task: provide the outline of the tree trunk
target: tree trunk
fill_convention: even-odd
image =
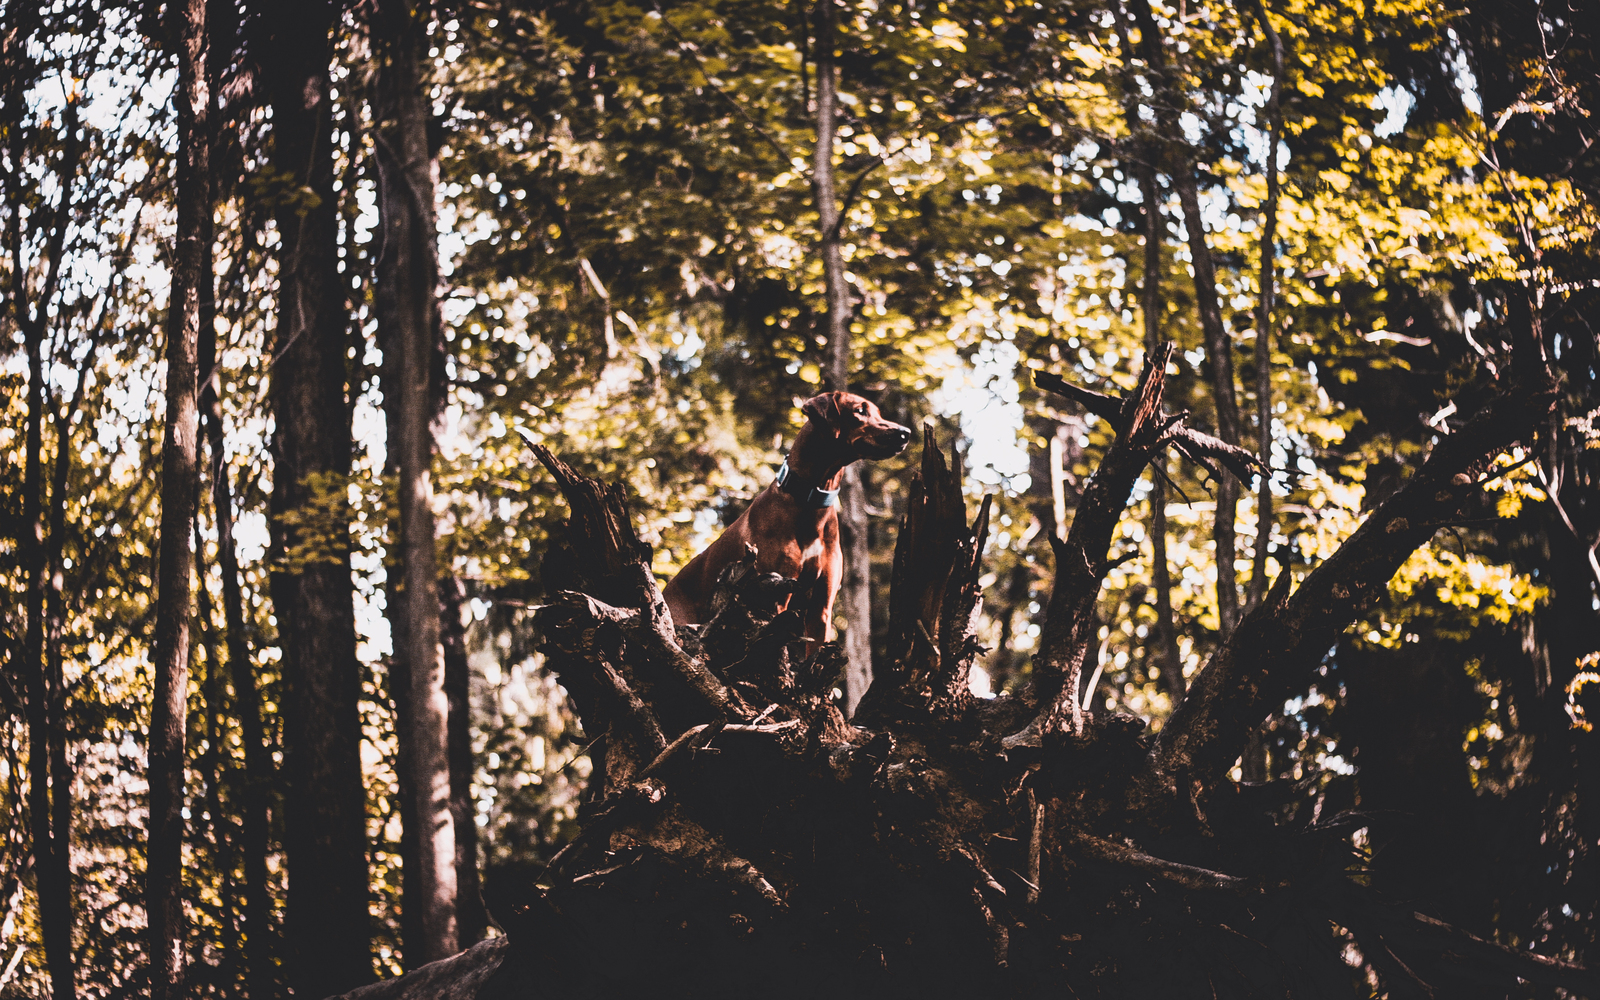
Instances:
[[[851,354],[850,333],[851,301],[841,250],[842,228],[833,164],[838,108],[837,73],[834,52],[837,42],[835,0],[826,0],[816,7],[816,143],[813,160],[813,183],[820,235],[819,249],[825,277],[827,345],[823,380],[829,391],[849,391]],[[847,621],[843,637],[847,661],[843,686],[847,716],[853,713],[872,681],[870,558],[866,494],[863,473],[858,465],[846,466],[840,481],[839,531],[844,567],[836,613]]]
[[[1148,0],[1133,0],[1133,9],[1142,37],[1142,50],[1160,96],[1154,101],[1158,119],[1168,144],[1167,161],[1173,189],[1177,193],[1192,260],[1197,305],[1205,341],[1206,373],[1212,387],[1218,435],[1227,444],[1238,446],[1241,436],[1230,339],[1223,325],[1216,284],[1215,267],[1198,204],[1198,186],[1194,162],[1183,139],[1177,112],[1179,104],[1167,67],[1165,47]],[[1218,478],[1214,533],[1218,608],[1222,635],[1225,639],[1238,623],[1239,600],[1234,560],[1237,550],[1235,524],[1240,481],[1223,471]]]
[[[26,621],[18,670],[25,688],[28,747],[28,808],[40,917],[40,929],[54,997],[75,997],[71,862],[71,773],[66,760],[64,722],[65,695],[58,641],[50,644],[55,655],[47,654],[47,636],[59,637],[59,626],[49,619],[59,616],[60,530],[47,534],[44,521],[47,498],[52,528],[61,524],[65,492],[61,486],[46,498],[43,471],[43,428],[53,395],[45,380],[48,308],[59,286],[67,227],[72,223],[72,193],[83,148],[77,101],[69,99],[63,112],[63,154],[58,172],[59,202],[49,217],[41,287],[29,288],[30,268],[24,256],[21,208],[15,199],[9,207],[7,235],[11,260],[12,308],[23,337],[28,369],[28,407],[24,437],[23,512],[16,545],[25,579]],[[13,162],[21,163],[21,130],[12,129]],[[70,452],[57,437],[57,471]],[[23,97],[8,87],[6,106],[19,106]],[[19,58],[8,37],[0,51]]]
[[[1272,317],[1275,291],[1275,243],[1280,183],[1278,164],[1278,147],[1282,129],[1281,98],[1285,62],[1282,42],[1262,2],[1257,1],[1258,18],[1272,48],[1274,76],[1265,111],[1268,118],[1268,150],[1264,166],[1267,179],[1267,192],[1263,210],[1260,292],[1257,311],[1254,361],[1256,385],[1259,458],[1264,468],[1270,468],[1272,436],[1271,346]],[[1266,592],[1267,561],[1269,553],[1273,520],[1272,509],[1271,475],[1263,471],[1258,491],[1258,523],[1252,571],[1247,600],[1247,609],[1260,603]]]
[[[285,194],[276,207],[280,242],[277,332],[269,394],[275,418],[272,511],[272,592],[284,682],[285,847],[289,877],[287,923],[289,981],[297,995],[324,997],[358,986],[372,977],[359,704],[362,668],[356,654],[346,488],[353,449],[345,391],[348,317],[338,267],[329,71],[335,8],[326,2],[260,5],[255,23],[272,111],[273,168],[286,178]]]
[[[243,941],[240,954],[251,1000],[274,996],[276,989],[268,852],[270,847],[269,806],[274,778],[270,748],[267,744],[256,675],[250,654],[239,565],[233,535],[232,493],[224,439],[214,321],[215,303],[213,294],[209,310],[202,299],[199,358],[201,428],[207,442],[212,514],[217,534],[217,563],[221,579],[221,597],[228,676],[233,686],[233,711],[238,720],[245,765],[242,783],[236,792],[240,824],[238,846],[244,877],[240,931]]]
[[[466,631],[471,619],[465,603],[465,588],[460,578],[450,573],[441,581],[441,615],[445,670],[445,687],[449,702],[449,742],[451,806],[456,836],[457,908],[459,942],[464,948],[481,940],[489,925],[482,896],[478,866],[479,856],[475,806],[471,791],[474,769],[471,729],[470,669],[466,639]]]
[[[202,297],[207,284],[204,216],[210,211],[209,120],[210,101],[206,63],[206,2],[187,0],[174,14],[179,23],[179,83],[175,93],[180,148],[177,184],[178,220],[167,328],[167,410],[162,456],[161,536],[153,665],[154,691],[149,734],[149,814],[146,893],[152,998],[175,998],[184,995],[184,916],[181,892],[185,791],[185,747],[194,557],[192,547],[198,490],[198,443],[197,356]]]
[[[243,898],[239,931],[243,941],[240,954],[251,999],[274,996],[276,983],[268,854],[270,847],[269,808],[274,780],[271,750],[267,744],[256,674],[250,654],[239,565],[233,535],[232,494],[219,398],[220,380],[215,357],[215,330],[210,322],[201,323],[200,403],[201,423],[207,445],[213,519],[217,534],[217,563],[221,581],[221,599],[228,677],[233,687],[232,709],[238,721],[245,764],[242,779],[233,794],[239,813],[238,849],[243,871]]]
[[[59,728],[57,697],[58,684],[51,684],[45,666],[46,567],[43,523],[42,427],[50,396],[44,384],[43,345],[45,332],[41,322],[24,328],[29,369],[28,412],[25,439],[22,557],[27,576],[27,614],[20,668],[26,679],[29,776],[29,815],[43,939],[54,997],[75,997],[70,872],[67,862],[71,831],[55,825],[52,799],[61,800],[67,790],[59,784],[52,788],[51,753],[54,732]]]
[[[395,635],[402,643],[407,692],[398,732],[399,765],[406,773],[416,831],[403,875],[409,884],[406,901],[418,910],[408,924],[416,936],[405,941],[408,964],[418,965],[444,958],[458,951],[456,849],[451,796],[448,716],[431,485],[433,442],[431,424],[436,408],[431,374],[440,321],[435,297],[438,280],[433,164],[427,136],[428,111],[418,78],[421,27],[409,0],[382,0],[375,21],[379,68],[376,103],[380,218],[384,248],[376,266],[376,309],[384,345],[398,354],[398,365],[385,367],[398,378],[385,386],[385,406],[392,409],[398,437],[390,442],[398,453],[400,534],[403,585],[395,611],[405,622]]]
[[[1159,208],[1160,188],[1157,175],[1159,149],[1142,124],[1137,95],[1141,91],[1130,67],[1134,52],[1121,8],[1113,8],[1124,63],[1123,112],[1131,135],[1136,136],[1135,170],[1140,188],[1143,210],[1144,264],[1141,292],[1141,309],[1145,351],[1150,356],[1160,349],[1163,302],[1161,294],[1162,248],[1166,235]],[[1167,460],[1164,452],[1152,461],[1151,494],[1152,582],[1157,619],[1154,640],[1160,685],[1175,708],[1186,690],[1171,597],[1171,581],[1167,545]]]
[[[230,939],[238,940],[235,848],[237,843],[222,804],[222,785],[226,777],[222,746],[226,694],[212,599],[210,594],[204,544],[197,523],[195,537],[195,569],[198,580],[196,617],[206,668],[202,689],[205,711],[203,727],[206,750],[197,759],[196,766],[203,788],[206,815],[205,830],[208,835],[218,881],[218,923]],[[221,959],[230,978],[240,955],[232,950]],[[197,522],[199,505],[197,495]]]

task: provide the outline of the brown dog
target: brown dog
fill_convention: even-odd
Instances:
[[[676,625],[706,622],[712,593],[724,568],[745,555],[747,545],[757,548],[756,570],[799,581],[799,594],[819,594],[804,611],[805,634],[813,643],[833,640],[832,607],[843,574],[837,515],[837,493],[843,468],[857,460],[890,458],[904,450],[912,435],[911,429],[884,419],[875,405],[864,397],[844,392],[828,392],[806,400],[801,410],[809,419],[800,430],[778,478],[754,499],[733,525],[687,565],[665,588],[664,597]]]

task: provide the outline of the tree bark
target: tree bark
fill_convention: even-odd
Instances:
[[[851,298],[841,250],[842,228],[833,163],[838,111],[837,70],[835,59],[837,10],[834,0],[825,0],[815,9],[816,139],[813,161],[813,186],[820,232],[819,251],[823,266],[826,298],[824,383],[830,391],[849,391],[851,354],[850,334]],[[846,622],[843,640],[848,664],[844,676],[845,714],[852,714],[872,682],[870,555],[865,480],[859,465],[846,466],[840,481],[839,531],[844,567],[836,611]]]
[[[59,656],[47,655],[47,635],[58,635],[58,627],[50,623],[53,590],[59,594],[57,567],[60,534],[47,534],[44,520],[47,498],[53,526],[66,499],[62,487],[46,498],[43,471],[43,426],[53,398],[46,380],[44,351],[48,329],[48,307],[59,286],[67,228],[71,222],[74,182],[84,146],[79,130],[79,102],[69,98],[63,113],[63,154],[57,176],[60,186],[59,203],[49,217],[41,285],[30,288],[31,269],[24,257],[21,210],[13,187],[7,229],[12,281],[11,307],[23,337],[28,369],[28,410],[24,435],[23,515],[17,545],[25,581],[26,620],[18,672],[25,686],[28,745],[28,810],[40,913],[41,934],[54,997],[75,997],[75,961],[73,951],[72,877],[70,859],[72,804],[63,725],[65,695]],[[21,129],[10,130],[13,163],[23,162]],[[5,95],[6,106],[19,109],[24,97],[8,85]],[[12,38],[8,34],[0,50],[15,63],[26,57],[11,50]],[[67,453],[58,439],[57,469]]]
[[[1263,210],[1260,292],[1256,317],[1255,370],[1259,457],[1264,467],[1270,468],[1272,439],[1271,339],[1275,284],[1275,243],[1280,185],[1278,165],[1278,149],[1282,128],[1281,99],[1285,62],[1283,45],[1263,2],[1257,0],[1258,19],[1272,47],[1274,76],[1265,111],[1268,118],[1267,157],[1264,165],[1267,181],[1267,192]],[[1273,520],[1272,508],[1271,475],[1263,472],[1258,491],[1258,523],[1252,571],[1246,605],[1247,609],[1253,609],[1264,597],[1267,586],[1266,575]]]
[[[179,141],[177,235],[167,325],[167,410],[162,456],[161,538],[153,664],[154,690],[149,736],[149,812],[146,903],[148,922],[151,994],[160,1000],[184,995],[184,916],[181,892],[185,789],[185,744],[194,572],[193,540],[198,490],[198,444],[197,357],[202,295],[207,284],[204,216],[210,211],[209,124],[210,95],[206,65],[206,2],[188,0],[174,12],[179,28],[179,81],[176,93]]]
[[[52,785],[51,753],[59,726],[58,683],[52,683],[45,665],[46,566],[43,523],[42,426],[50,395],[44,384],[43,345],[45,331],[42,323],[24,326],[29,370],[28,411],[25,439],[22,555],[27,577],[27,616],[20,667],[26,678],[29,752],[29,816],[40,909],[41,928],[54,997],[75,997],[70,872],[68,861],[70,830],[54,823],[57,802],[68,795],[64,785]]]
[[[1139,88],[1131,67],[1134,51],[1120,6],[1113,8],[1124,63],[1123,110],[1130,134],[1135,137],[1135,168],[1143,203],[1144,271],[1141,292],[1141,310],[1146,355],[1152,355],[1160,349],[1162,301],[1161,293],[1162,251],[1165,235],[1159,207],[1160,188],[1157,173],[1159,149],[1141,123],[1138,98]],[[1164,450],[1152,460],[1151,493],[1152,582],[1157,619],[1154,640],[1161,685],[1174,709],[1186,690],[1171,597],[1171,580],[1167,546],[1167,459]]]
[[[215,327],[215,294],[202,301],[198,371],[200,378],[199,407],[202,432],[207,442],[212,515],[217,534],[217,564],[221,580],[221,600],[228,676],[233,686],[232,710],[239,722],[244,764],[243,780],[236,792],[239,812],[239,850],[243,872],[243,900],[239,930],[243,940],[240,953],[250,998],[266,998],[276,994],[275,954],[268,860],[270,845],[269,809],[274,779],[272,758],[262,717],[259,689],[250,650],[240,572],[233,532],[234,518],[220,398],[221,380],[217,357]]]
[[[409,0],[380,1],[375,23],[380,63],[377,89],[379,200],[384,249],[377,263],[377,314],[385,348],[397,352],[399,364],[385,367],[398,378],[385,386],[385,405],[393,409],[399,477],[400,546],[404,581],[395,611],[405,622],[395,635],[403,644],[407,692],[400,721],[399,757],[413,801],[410,812],[417,825],[404,878],[413,885],[405,898],[417,910],[409,924],[416,937],[405,940],[408,964],[418,965],[444,958],[458,951],[456,850],[449,747],[449,698],[446,692],[431,484],[433,449],[432,420],[436,410],[431,365],[439,337],[433,161],[427,137],[428,111],[418,77],[421,26]]]
[[[1035,691],[1042,711],[1037,721],[1042,735],[1077,736],[1083,732],[1084,723],[1080,692],[1082,663],[1094,637],[1094,609],[1108,564],[1107,556],[1117,522],[1144,467],[1170,442],[1198,461],[1216,460],[1237,470],[1247,468],[1248,452],[1182,426],[1181,418],[1165,415],[1161,408],[1167,367],[1174,349],[1170,343],[1146,357],[1137,390],[1120,400],[1076,387],[1057,376],[1036,372],[1035,381],[1039,387],[1070,397],[1111,424],[1117,435],[1085,489],[1066,540],[1052,539],[1057,572],[1041,630],[1039,652],[1035,660]]]
[[[1216,284],[1215,268],[1199,207],[1196,166],[1181,133],[1173,82],[1170,78],[1164,45],[1148,0],[1132,0],[1135,17],[1141,33],[1143,53],[1160,96],[1155,103],[1157,118],[1168,142],[1167,159],[1173,189],[1177,193],[1192,260],[1197,305],[1205,342],[1205,369],[1212,388],[1219,438],[1237,447],[1241,440],[1231,343],[1222,320]],[[1222,637],[1228,636],[1239,621],[1239,599],[1234,559],[1237,551],[1235,521],[1241,482],[1225,472],[1218,477],[1214,532],[1218,609]]]
[[[297,995],[324,997],[355,987],[372,978],[365,829],[365,797],[360,758],[361,666],[356,655],[346,489],[353,447],[346,397],[347,314],[338,266],[329,69],[336,7],[326,2],[264,3],[257,10],[258,51],[272,110],[273,169],[286,180],[276,211],[280,244],[277,330],[269,395],[275,417],[272,513],[272,598],[278,625],[284,683],[285,846],[289,875],[287,923],[289,981]]]
[[[1505,377],[1496,396],[1459,430],[1439,440],[1425,464],[1370,515],[1334,554],[1315,568],[1290,595],[1288,574],[1282,574],[1266,597],[1217,650],[1159,736],[1152,759],[1155,769],[1204,791],[1217,785],[1246,746],[1249,733],[1325,655],[1341,631],[1371,604],[1406,558],[1442,527],[1461,521],[1466,504],[1481,500],[1480,480],[1495,457],[1544,420],[1556,400],[1554,384],[1547,371],[1525,379]]]
[[[226,777],[221,745],[226,701],[223,672],[212,598],[210,593],[205,548],[198,524],[199,496],[194,543],[197,599],[196,620],[200,635],[199,646],[204,652],[206,672],[201,688],[205,708],[203,727],[205,750],[197,758],[195,768],[202,784],[205,807],[205,833],[208,837],[217,875],[218,893],[218,922],[230,939],[238,939],[236,865],[234,853],[237,843],[222,804],[222,785]],[[224,967],[232,966],[240,958],[236,952],[223,957]],[[201,839],[198,828],[194,840]]]
[[[488,918],[482,896],[478,866],[479,856],[475,805],[471,790],[474,772],[471,726],[470,668],[466,633],[471,617],[465,602],[466,592],[462,580],[453,574],[447,574],[441,582],[441,616],[445,671],[445,688],[449,701],[449,743],[451,806],[456,836],[457,912],[459,943],[466,948],[482,939],[488,927]]]

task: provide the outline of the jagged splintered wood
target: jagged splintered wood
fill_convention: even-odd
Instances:
[[[887,660],[858,709],[857,718],[865,722],[925,715],[945,722],[958,717],[971,706],[969,675],[974,661],[982,649],[976,634],[981,601],[982,550],[988,533],[991,497],[984,497],[975,523],[968,527],[959,454],[948,465],[935,440],[931,423],[924,426],[924,446],[920,472],[913,479],[895,550],[891,590]]]
[[[969,695],[988,501],[969,524],[958,462],[940,454],[929,432],[897,540],[885,660],[853,726],[830,699],[844,663],[836,645],[807,656],[795,613],[777,609],[808,597],[744,559],[723,573],[709,623],[674,628],[619,489],[581,476],[545,449],[535,449],[571,504],[570,532],[543,569],[553,600],[535,613],[544,651],[583,719],[596,765],[578,836],[528,883],[486,887],[508,943],[482,945],[452,961],[445,988],[439,966],[352,997],[685,996],[1129,996],[1366,997],[1340,956],[1347,939],[1444,996],[1463,984],[1518,989],[1519,979],[1596,996],[1600,978],[1582,967],[1488,942],[1378,897],[1353,877],[1349,831],[1366,823],[1358,814],[1280,821],[1292,789],[1234,784],[1225,773],[1273,699],[1310,675],[1330,639],[1437,524],[1476,513],[1487,463],[1550,410],[1549,379],[1505,380],[1473,431],[1452,435],[1347,544],[1292,591],[1286,575],[1225,644],[1157,740],[1138,718],[1078,709],[1076,674],[1116,525],[1142,468],[1168,444],[1216,462],[1238,457],[1160,409],[1169,347],[1154,353],[1127,399],[1067,392],[1111,422],[1117,436],[1086,490],[1067,539],[1056,546],[1058,569],[1032,682],[1020,692],[982,700]]]

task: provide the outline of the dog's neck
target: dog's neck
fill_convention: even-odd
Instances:
[[[835,491],[839,489],[843,468],[855,459],[846,459],[831,441],[825,440],[826,432],[818,431],[809,420],[798,433],[787,459],[789,478],[786,482],[786,490],[792,493],[798,484],[804,491],[813,488],[824,491]]]

